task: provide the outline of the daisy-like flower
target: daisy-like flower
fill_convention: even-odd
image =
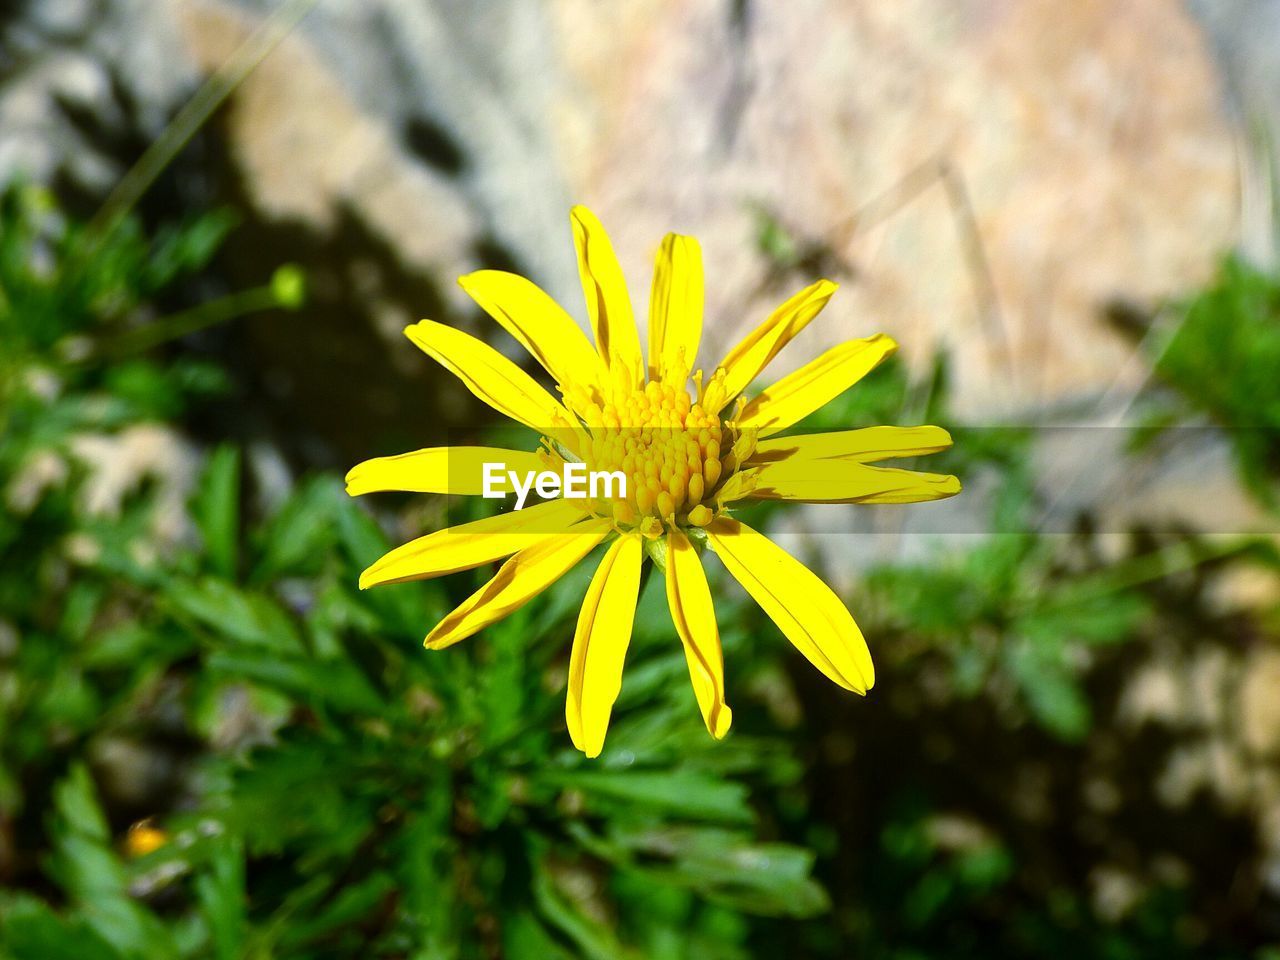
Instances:
[[[896,350],[895,342],[882,334],[839,344],[749,399],[743,393],[779,351],[822,310],[837,286],[821,279],[787,300],[707,373],[694,367],[703,325],[703,274],[699,244],[692,238],[669,233],[661,245],[650,292],[647,364],[621,270],[606,233],[592,212],[576,206],[570,216],[594,347],[571,317],[533,282],[509,273],[484,269],[459,279],[466,292],[531,354],[555,383],[557,397],[500,352],[461,331],[426,319],[405,329],[406,335],[489,406],[542,435],[537,452],[479,447],[432,448],[363,462],[347,474],[347,492],[402,491],[481,495],[485,463],[530,475],[580,462],[591,472],[622,472],[626,483],[610,497],[559,498],[434,532],[392,550],[363,572],[360,587],[431,578],[506,559],[492,578],[431,630],[424,645],[438,651],[478,632],[529,602],[601,544],[608,543],[580,610],[570,656],[566,716],[573,744],[592,758],[600,753],[620,684],[645,562],[662,571],[670,611],[684,650],[696,699],[709,732],[718,739],[730,728],[720,638],[701,555],[709,548],[798,650],[827,677],[848,690],[864,694],[875,679],[864,636],[840,600],[813,572],[763,535],[732,516],[735,505],[753,499],[824,503],[905,503],[950,497],[961,490],[956,477],[868,465],[881,460],[927,454],[950,446],[949,433],[935,426],[881,427],[787,437],[778,435],[850,387]]]

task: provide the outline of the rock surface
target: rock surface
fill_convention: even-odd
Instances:
[[[372,327],[387,344],[380,365],[398,364],[407,379],[426,367],[404,353],[397,327],[421,313],[468,316],[452,282],[457,272],[511,261],[579,311],[565,213],[573,200],[593,205],[613,231],[639,304],[646,300],[651,254],[667,228],[697,234],[704,244],[711,320],[704,363],[814,273],[834,274],[846,287],[782,365],[842,338],[886,330],[920,363],[940,344],[954,353],[958,408],[976,416],[1102,390],[1123,374],[1130,348],[1099,321],[1099,308],[1115,296],[1148,303],[1194,286],[1237,235],[1238,186],[1232,130],[1205,38],[1177,0],[1139,0],[1125,5],[933,0],[891,4],[814,0],[781,5],[739,0],[488,2],[384,0],[357,5],[323,0],[236,93],[218,121],[216,150],[229,167],[212,196],[244,200],[280,253],[303,260],[319,281],[320,330]],[[192,90],[280,5],[268,0],[43,0],[8,18],[1,47],[10,81],[0,93],[0,173],[23,169],[100,195]],[[307,357],[254,342],[284,381],[305,383]],[[757,241],[763,220],[791,242],[767,252]],[[376,408],[404,412],[387,396]]]
[[[574,85],[563,140],[571,146],[568,168],[578,191],[616,231],[628,266],[637,271],[668,224],[702,237],[709,266],[714,344],[722,349],[813,270],[807,263],[760,291],[772,264],[752,245],[754,204],[771,211],[827,269],[843,273],[847,284],[809,337],[810,347],[883,329],[900,339],[908,357],[923,362],[938,343],[954,353],[958,405],[971,414],[1104,389],[1120,374],[1130,350],[1097,317],[1109,298],[1159,299],[1194,286],[1236,236],[1235,151],[1205,43],[1176,1],[1147,0],[1119,5],[918,0],[890,5],[817,0],[785,4],[650,2],[602,5],[585,0],[560,0],[558,33]],[[943,184],[912,172],[938,158],[955,171],[951,198]],[[989,281],[973,265],[978,255],[989,265],[990,303],[974,297]],[[972,231],[955,194],[961,190],[972,210]],[[886,197],[907,177],[906,194]]]
[[[247,78],[170,178],[188,189],[161,193],[157,205],[234,203],[249,216],[223,259],[232,287],[260,283],[275,264],[294,259],[307,269],[313,296],[304,313],[251,319],[218,334],[215,344],[288,421],[269,425],[306,461],[342,465],[371,454],[455,439],[481,416],[471,398],[399,336],[403,325],[425,314],[492,332],[463,298],[453,278],[475,267],[511,265],[534,276],[577,315],[582,313],[566,214],[572,201],[590,203],[611,228],[642,317],[653,250],[668,228],[699,236],[707,268],[708,323],[702,359],[707,365],[789,293],[822,274],[844,284],[830,308],[776,363],[779,373],[841,339],[884,330],[899,339],[908,363],[925,365],[939,346],[951,351],[955,410],[970,422],[1044,410],[1099,395],[1145,375],[1129,344],[1099,318],[1111,298],[1152,304],[1193,287],[1236,238],[1239,200],[1232,118],[1209,48],[1224,56],[1239,117],[1264,109],[1268,61],[1247,30],[1280,0],[1236,0],[1222,7],[1193,4],[1208,32],[1175,0],[1139,0],[1121,5],[935,0],[882,4],[837,0],[769,4],[745,0],[556,0],[547,6],[522,0],[378,0],[361,4],[321,0]],[[284,7],[273,0],[40,0],[0,19],[0,178],[21,170],[91,201],[100,198],[204,79],[224,65]],[[1166,470],[1140,500],[1187,503],[1188,483]],[[1062,503],[1104,502],[1117,477],[1098,470]],[[1234,490],[1229,460],[1216,451],[1214,474]],[[922,522],[946,526],[944,504]]]

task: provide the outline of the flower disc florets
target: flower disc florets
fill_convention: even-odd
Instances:
[[[693,387],[650,380],[640,388],[614,382],[605,392],[574,386],[564,392],[565,403],[581,422],[571,443],[558,445],[567,448],[593,472],[621,472],[625,477],[625,496],[592,500],[588,505],[594,514],[610,518],[622,529],[638,529],[650,538],[660,537],[667,526],[703,528],[721,512],[726,492],[737,491],[748,479],[738,470],[754,448],[756,431],[740,429],[732,420],[722,419],[719,412],[724,402],[723,377],[717,376],[702,390],[700,373],[694,377]]]

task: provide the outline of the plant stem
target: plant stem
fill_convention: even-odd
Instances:
[[[319,0],[287,0],[252,33],[199,89],[115,187],[89,225],[88,234],[93,240],[85,246],[91,249],[114,231],[212,114],[284,39],[311,10]]]

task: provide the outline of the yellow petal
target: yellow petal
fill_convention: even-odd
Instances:
[[[875,426],[860,429],[768,439],[759,441],[749,461],[752,465],[785,460],[810,461],[837,459],[866,462],[931,454],[949,448],[952,442],[950,434],[944,429],[934,426],[901,427],[893,426]]]
[[[826,503],[875,503],[884,504],[932,501],[954,496],[961,491],[960,481],[955,476],[870,466],[847,460],[805,461],[785,460],[756,467],[756,485],[750,496],[757,499]]]
[[[791,643],[822,672],[840,686],[864,694],[874,683],[874,670],[864,638],[850,614],[833,591],[811,571],[781,548],[755,530],[728,517],[719,517],[706,527],[711,546],[730,572],[776,624]]]
[[[517,339],[560,385],[566,386],[575,382],[600,383],[604,377],[606,367],[582,331],[566,311],[533,282],[516,274],[493,270],[482,270],[459,278],[460,285],[483,309]]]
[[[623,664],[630,637],[638,595],[643,550],[641,536],[625,534],[608,549],[590,584],[577,623],[571,655],[566,706],[566,720],[573,743],[589,757],[598,756],[602,749],[613,705],[620,691]]]
[[[406,328],[405,333],[416,345],[460,379],[473,394],[501,413],[536,430],[542,431],[562,421],[569,422],[569,414],[561,404],[517,365],[483,342],[461,331],[433,321],[423,320]]]
[[[695,363],[703,324],[704,279],[700,247],[696,239],[672,233],[665,237],[657,257],[649,305],[649,379],[683,387]]]
[[[672,529],[668,536],[666,582],[667,599],[673,620],[683,645],[694,691],[708,731],[718,740],[728,733],[733,714],[725,701],[722,651],[712,599],[700,558],[686,535],[678,529]]]
[[[581,508],[576,502],[556,500],[440,530],[409,542],[387,553],[361,574],[359,585],[361,590],[380,584],[432,578],[479,566],[508,556],[545,538],[563,535],[572,525],[585,517]]]
[[[493,578],[442,620],[425,639],[424,646],[436,650],[442,649],[470,636],[514,612],[543,591],[571,569],[610,533],[612,526],[608,519],[586,520],[574,526],[568,532],[544,539],[516,553],[506,561]]]
[[[712,412],[716,412],[742,392],[788,342],[806,326],[823,308],[837,289],[837,285],[829,280],[819,280],[792,297],[776,309],[766,320],[750,333],[726,355],[719,368],[725,371],[724,402]]]
[[[821,407],[861,379],[897,349],[897,344],[889,337],[879,334],[868,338],[849,341],[828,350],[814,360],[770,386],[748,403],[736,421],[742,426],[758,428],[760,437],[766,437],[787,428]]]
[[[484,463],[505,464],[504,469],[517,471],[522,474],[545,469],[541,459],[533,452],[497,448],[466,446],[429,448],[392,456],[370,459],[355,466],[346,474],[347,493],[353,497],[373,492],[394,491],[464,495],[482,495]],[[502,489],[509,489],[509,482]]]
[[[599,352],[612,374],[635,386],[642,382],[644,369],[639,339],[624,278],[609,238],[595,215],[585,207],[575,206],[570,213],[581,280],[591,325]]]

